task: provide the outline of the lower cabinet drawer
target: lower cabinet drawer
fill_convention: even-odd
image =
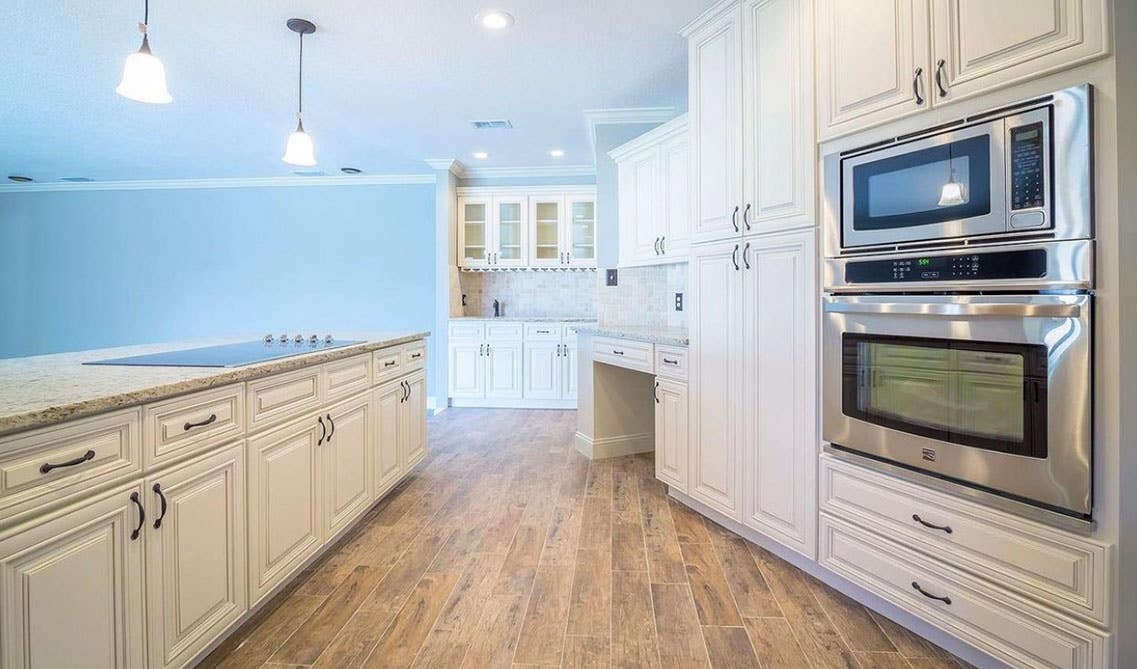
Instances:
[[[331,362],[324,365],[323,381],[324,401],[331,402],[348,397],[371,387],[372,383],[372,361],[374,356],[370,353]]]
[[[654,373],[654,344],[615,338],[594,337],[592,341],[592,356],[594,361],[610,364],[648,373]]]
[[[143,408],[143,421],[144,465],[148,469],[199,453],[230,440],[242,438],[245,428],[245,389],[241,383],[147,405]]]
[[[558,323],[539,323],[525,323],[524,336],[525,341],[537,341],[541,340],[550,341],[560,341],[562,336],[562,325]]]
[[[404,373],[423,368],[425,367],[427,351],[425,341],[418,341],[403,345],[401,352],[403,369]]]
[[[1045,609],[1030,601],[956,569],[932,561],[910,549],[836,517],[823,512],[820,516],[819,561],[826,568],[1012,666],[1044,669],[1088,669],[1107,666],[1110,654],[1111,637],[1093,628]]]
[[[377,385],[402,375],[402,349],[399,347],[391,347],[378,350],[373,353],[374,382]]]
[[[247,429],[251,432],[295,417],[303,413],[317,409],[322,404],[321,391],[321,367],[315,366],[248,382],[247,387],[247,410],[248,414]]]
[[[657,375],[685,381],[688,377],[688,357],[686,348],[665,346],[655,346],[655,369]]]
[[[933,557],[949,561],[956,566],[1074,615],[1108,627],[1110,610],[1106,588],[1110,557],[1110,546],[954,497],[823,455],[819,477],[822,509],[909,545]]]
[[[97,488],[141,474],[143,467],[141,440],[141,407],[128,409],[37,430],[0,439],[0,528],[6,526],[9,518],[80,493],[92,493]]]

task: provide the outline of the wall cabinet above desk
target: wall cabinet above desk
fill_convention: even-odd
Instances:
[[[519,188],[466,187],[458,189],[458,267],[469,269],[595,268],[597,259],[597,238],[596,191],[595,186],[547,186]]]

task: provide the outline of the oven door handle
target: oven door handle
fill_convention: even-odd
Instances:
[[[854,313],[916,315],[929,315],[951,317],[974,317],[978,316],[1013,317],[1047,317],[1078,318],[1081,313],[1081,305],[1064,303],[1056,304],[980,303],[938,303],[856,302],[835,301],[824,303],[823,310],[828,313]]]

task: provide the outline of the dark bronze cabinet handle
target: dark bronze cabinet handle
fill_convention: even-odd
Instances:
[[[732,252],[732,262],[734,267],[736,271],[740,270],[740,266],[738,262],[738,256],[739,246],[740,245],[736,244]]]
[[[747,242],[743,251],[742,258],[743,256],[744,266],[748,271],[751,267],[748,259],[748,255],[751,244],[750,242]]]
[[[653,244],[654,248],[654,251],[656,255],[660,255],[660,249],[659,245],[660,239],[658,236],[655,240]]]
[[[925,101],[920,92],[920,84],[922,80],[922,76],[923,72],[922,67],[916,67],[914,74],[912,85],[913,92],[916,98],[917,105],[923,105]]]
[[[740,231],[737,220],[738,213],[740,208],[736,206],[733,211],[732,216],[732,225],[736,233]]]
[[[327,443],[331,442],[334,435],[335,429],[334,421],[329,412],[326,416],[328,422],[330,426],[330,430],[327,437]]]
[[[660,255],[666,255],[666,251],[665,244],[666,237],[662,236],[661,238],[660,236]]]
[[[678,364],[678,361],[673,359],[663,358],[663,361],[665,364],[676,365]]]
[[[937,596],[925,591],[915,580],[911,584],[913,588],[926,597],[930,599],[941,601],[949,606],[952,603],[950,597],[946,596]]]
[[[195,423],[193,422],[185,422],[183,429],[184,431],[188,431],[193,428],[198,427],[205,426],[214,423],[217,419],[217,414],[211,414],[207,419]]]
[[[53,469],[75,466],[92,460],[96,454],[94,450],[88,450],[81,456],[72,460],[60,463],[44,463],[40,468],[41,474],[49,474]]]
[[[391,360],[393,361],[388,361],[384,363],[384,367],[387,368],[387,367],[391,367],[397,364],[396,361]]]
[[[660,400],[658,395],[659,385],[660,385],[658,381],[656,381],[655,384],[655,390],[654,395],[655,403],[659,404]]]
[[[327,434],[327,428],[323,421],[323,416],[318,417],[318,422],[320,426],[321,430],[321,434],[318,440],[317,445],[322,445]]]
[[[158,518],[156,518],[153,524],[154,529],[160,529],[162,522],[167,510],[167,499],[162,491],[159,483],[155,483],[151,489],[159,496],[160,502],[160,510]]]
[[[622,356],[626,354],[622,351],[618,350],[613,350],[613,354],[616,355]]]
[[[912,519],[916,522],[927,528],[942,531],[950,535],[953,531],[951,527],[946,525],[941,526],[930,523],[924,520],[917,514],[913,514]]]
[[[935,80],[939,93],[940,97],[947,97],[948,92],[945,88],[942,80],[944,67],[946,63],[944,59],[940,59],[937,63],[935,73]]]
[[[132,492],[129,499],[137,506],[139,514],[139,522],[136,528],[135,527],[130,536],[131,540],[137,540],[140,534],[141,529],[145,523],[145,513],[144,508],[140,501],[139,496],[137,492]]]
[[[405,382],[406,392],[406,401],[409,401],[409,399],[412,393],[412,389],[411,385],[408,380],[408,382]]]
[[[743,215],[743,222],[746,230],[751,230],[751,224],[748,219],[748,214],[750,210],[752,205],[748,203],[745,208]]]

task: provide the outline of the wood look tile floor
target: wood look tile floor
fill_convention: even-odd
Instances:
[[[319,561],[204,660],[205,667],[759,667],[763,669],[959,669],[971,666],[887,619],[872,612],[768,552],[667,498],[665,486],[655,480],[650,454],[590,462],[574,450],[575,411],[450,409],[429,422],[429,458]]]

